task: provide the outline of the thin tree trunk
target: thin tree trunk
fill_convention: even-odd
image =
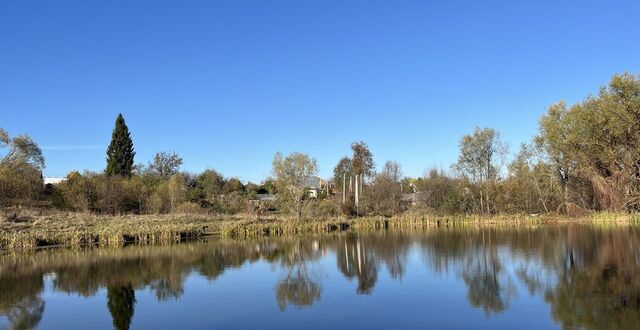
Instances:
[[[480,192],[480,206],[481,214],[485,213],[484,212],[483,194],[483,190],[481,187]]]

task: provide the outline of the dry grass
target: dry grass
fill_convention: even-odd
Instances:
[[[94,245],[105,246],[120,246],[127,243],[146,244],[169,244],[189,238],[211,235],[221,235],[229,237],[242,237],[264,235],[277,235],[310,232],[323,232],[343,228],[342,220],[315,222],[298,222],[288,218],[269,218],[257,220],[253,217],[244,217],[176,214],[168,215],[146,215],[102,216],[91,214],[55,212],[42,213],[34,212],[22,221],[13,221],[14,215],[4,216],[0,224],[0,248],[32,248],[55,245],[74,246]]]
[[[581,218],[550,216],[500,215],[496,216],[436,216],[424,214],[407,214],[391,218],[375,217],[365,217],[353,219],[342,217],[316,221],[297,221],[293,218],[277,217],[257,219],[253,216],[222,216],[174,214],[170,215],[147,215],[101,216],[92,214],[34,211],[22,211],[17,217],[6,212],[0,224],[0,249],[31,249],[44,246],[84,246],[88,245],[109,246],[121,246],[128,243],[141,244],[171,244],[189,238],[213,235],[234,238],[243,238],[265,236],[297,235],[355,229],[408,228],[430,226],[462,226],[501,225],[507,226],[534,225],[572,221],[592,223],[638,223],[638,217],[634,215],[610,214],[598,214]]]

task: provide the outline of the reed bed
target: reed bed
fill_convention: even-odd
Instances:
[[[78,247],[91,245],[98,246],[119,247],[127,244],[156,245],[173,244],[187,239],[215,235],[224,237],[244,239],[254,237],[299,235],[349,230],[378,230],[391,228],[404,229],[423,227],[480,226],[508,226],[537,225],[572,222],[596,224],[607,226],[621,224],[640,224],[639,215],[600,213],[581,218],[571,218],[545,215],[541,216],[524,215],[458,216],[440,216],[410,213],[390,218],[380,217],[365,217],[353,218],[339,217],[327,219],[298,221],[287,217],[274,217],[258,218],[252,216],[168,215],[147,215],[103,216],[73,213],[45,213],[43,214],[32,214],[20,222],[0,221],[0,249],[29,249],[54,246],[73,246]]]

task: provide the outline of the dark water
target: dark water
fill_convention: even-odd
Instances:
[[[476,329],[629,329],[640,328],[640,229],[633,227],[600,228],[574,225],[527,228],[460,228],[364,233],[349,233],[301,238],[276,238],[251,241],[210,240],[172,246],[152,247],[132,246],[120,249],[59,250],[0,257],[0,328],[83,329],[151,329],[166,328],[183,329],[240,328],[281,329],[338,328],[361,329],[381,328]]]

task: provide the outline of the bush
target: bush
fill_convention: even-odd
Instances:
[[[65,204],[64,197],[62,190],[57,186],[53,184],[47,184],[44,188],[43,195],[44,199],[54,208],[61,209],[65,208]]]
[[[305,217],[313,219],[320,219],[339,216],[342,213],[340,205],[341,201],[335,199],[327,198],[321,198],[319,199],[311,200],[306,204],[305,211]]]
[[[354,216],[358,215],[357,214],[354,201],[349,198],[348,198],[345,203],[340,205],[340,210],[342,214],[350,217]]]
[[[248,197],[238,182],[228,185],[239,189],[223,195],[217,193],[218,176],[212,171],[206,171],[206,175],[194,176],[182,173],[173,174],[170,178],[148,173],[142,174],[135,174],[130,177],[116,176],[108,176],[102,173],[86,173],[70,172],[65,181],[58,185],[48,187],[46,196],[56,208],[74,211],[87,212],[93,212],[101,214],[146,214],[191,213],[197,214],[206,213],[219,213],[233,214],[247,210]]]
[[[183,214],[203,214],[207,213],[207,210],[202,208],[198,203],[190,202],[184,202],[177,206],[175,210],[174,209],[174,213]]]
[[[115,215],[127,212],[125,206],[127,203],[127,198],[124,185],[124,178],[118,176],[108,177],[105,175],[98,175],[93,178],[95,179],[97,188],[97,198],[93,209],[99,213]]]
[[[68,174],[66,180],[59,185],[59,188],[63,197],[63,208],[68,210],[85,212],[89,211],[95,199],[95,188],[89,177],[90,173],[81,174],[75,171]]]
[[[5,207],[11,205],[19,205],[30,206],[36,204],[43,189],[43,181],[39,170],[27,163],[22,163],[10,165],[0,166],[0,207]]]
[[[167,182],[163,182],[157,186],[151,195],[148,204],[146,212],[148,213],[157,214],[169,213],[171,211],[171,207],[169,202]]]
[[[242,194],[238,192],[234,192],[225,196],[222,201],[222,209],[224,213],[229,214],[235,214],[240,212],[246,209],[246,203],[248,202],[248,198]]]

